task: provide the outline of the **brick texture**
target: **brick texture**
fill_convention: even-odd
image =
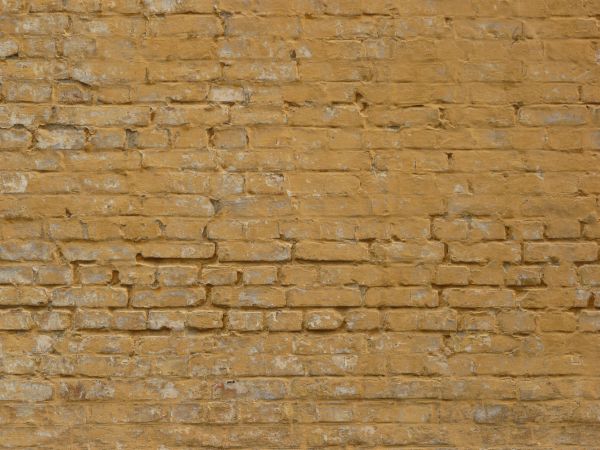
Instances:
[[[598,448],[600,431],[600,0],[1,0],[0,29],[0,448],[85,449],[333,448],[338,449],[398,448]]]

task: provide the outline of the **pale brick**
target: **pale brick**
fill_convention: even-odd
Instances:
[[[33,321],[30,312],[24,310],[18,309],[11,309],[7,310],[0,311],[0,330],[26,330],[31,329],[33,325]]]
[[[334,330],[339,328],[343,322],[343,316],[335,310],[330,310],[322,309],[324,310],[312,311],[308,311],[305,313],[304,324],[305,328],[309,330]]]
[[[185,244],[171,243],[167,244],[163,243],[151,243],[138,246],[143,257],[148,258],[163,258],[186,259],[207,259],[213,256],[215,251],[215,244],[206,242],[208,243],[190,244]]]
[[[147,327],[147,319],[145,311],[115,310],[112,316],[111,327],[117,330],[145,330]]]
[[[285,306],[285,293],[281,288],[273,287],[260,287],[213,287],[211,291],[211,295],[210,299],[213,305],[232,307],[248,307],[273,308]]]
[[[233,311],[227,314],[227,326],[230,330],[241,331],[254,331],[261,330],[264,325],[262,312]]]
[[[148,329],[153,330],[168,329],[177,330],[181,330],[185,329],[186,315],[183,311],[149,311],[148,316]]]
[[[302,329],[302,325],[303,319],[302,312],[298,311],[288,311],[283,310],[279,311],[266,312],[266,328],[270,331],[298,331]]]
[[[204,302],[206,293],[203,288],[186,289],[182,288],[163,288],[161,289],[136,289],[132,292],[130,297],[131,305],[135,307],[147,308],[164,307],[175,307],[196,306]]]
[[[362,302],[360,290],[352,288],[332,288],[310,289],[304,289],[294,288],[287,292],[287,305],[293,307],[342,307],[359,306]]]
[[[78,150],[83,148],[85,144],[85,131],[72,128],[51,128],[49,129],[39,129],[37,135],[37,147],[43,150]]]
[[[389,288],[369,288],[366,295],[365,305],[372,307],[435,307],[439,305],[438,295],[436,291],[430,289],[420,288],[404,288],[406,287],[396,288],[393,287]]]
[[[323,242],[319,243],[313,242],[301,242],[295,245],[294,255],[297,259],[319,261],[363,261],[369,259],[369,249],[367,245],[360,243],[331,243]]]
[[[492,289],[486,288],[472,289],[445,289],[442,295],[443,300],[451,307],[464,308],[487,308],[510,307],[515,306],[515,295],[513,291],[505,289]]]
[[[282,242],[275,241],[271,242],[227,242],[219,245],[218,250],[219,260],[224,262],[231,261],[282,261],[289,260],[291,255],[291,245]]]
[[[51,302],[53,306],[69,307],[86,307],[90,308],[101,307],[123,307],[127,305],[127,291],[122,288],[96,287],[73,287],[71,288],[62,288],[54,289],[51,294]]]

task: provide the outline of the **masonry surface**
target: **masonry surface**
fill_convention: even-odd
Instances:
[[[597,448],[600,438],[600,33],[598,0],[2,0],[0,4],[0,448],[86,449],[337,448]]]

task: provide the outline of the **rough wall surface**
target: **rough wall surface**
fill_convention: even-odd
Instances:
[[[599,0],[3,0],[0,23],[0,447],[61,449],[340,448],[408,447],[471,448],[592,448],[600,442],[600,264],[598,260],[600,173]]]

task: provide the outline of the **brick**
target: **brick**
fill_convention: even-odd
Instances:
[[[566,312],[551,312],[541,315],[539,321],[541,330],[547,332],[572,332],[576,330],[577,326],[577,319],[574,314]]]
[[[334,330],[340,328],[343,322],[343,316],[335,310],[330,310],[322,309],[324,310],[308,311],[305,313],[304,324],[305,328],[309,330]]]
[[[237,271],[233,268],[229,267],[217,266],[204,266],[201,271],[201,282],[205,284],[212,285],[224,285],[235,284],[237,280],[238,276]]]
[[[161,285],[170,287],[175,286],[189,286],[197,283],[199,269],[195,266],[160,266],[157,272],[157,280]]]
[[[16,380],[3,380],[0,386],[0,399],[4,401],[30,401],[37,402],[50,400],[54,394],[54,390],[51,384],[38,382],[28,382]]]
[[[412,243],[395,242],[390,244],[373,244],[372,249],[373,253],[382,259],[397,262],[441,262],[444,256],[444,245],[439,242],[426,242],[422,244]]]
[[[4,310],[0,312],[0,330],[26,330],[31,329],[33,325],[33,321],[30,312],[24,310],[18,309],[10,309],[8,310]]]
[[[37,147],[43,150],[78,150],[83,148],[85,144],[85,135],[83,130],[81,130],[70,128],[51,128],[49,129],[39,129],[36,137],[37,141]]]
[[[19,287],[21,288],[8,287],[0,287],[0,305],[7,306],[14,306],[18,305],[31,306],[40,306],[48,303],[48,295],[45,289],[30,287]]]
[[[140,245],[139,248],[142,256],[146,258],[171,259],[209,259],[215,254],[215,244],[206,242],[208,243],[191,244],[165,243],[152,243]]]
[[[13,40],[9,39],[4,40],[0,41],[0,58],[4,59],[10,56],[18,54],[19,47],[17,42]]]
[[[145,308],[168,307],[175,307],[196,306],[204,302],[206,295],[203,288],[186,289],[182,288],[164,288],[160,289],[136,289],[130,295],[130,300],[133,307]]]
[[[275,284],[277,277],[277,267],[268,266],[256,267],[257,266],[245,269],[242,274],[242,280],[244,284],[251,285],[266,285]]]
[[[96,261],[129,260],[135,258],[135,251],[134,247],[128,244],[120,243],[115,244],[111,243],[104,244],[98,243],[66,243],[61,246],[61,252],[67,261]]]
[[[150,311],[148,314],[148,329],[153,330],[167,329],[178,330],[182,330],[185,328],[186,318],[186,314],[181,311]]]
[[[37,326],[40,330],[47,331],[58,331],[65,330],[69,328],[71,324],[71,313],[64,311],[43,311],[38,313],[34,316],[34,320]]]
[[[440,265],[437,269],[435,277],[435,283],[441,285],[468,285],[469,275],[470,272],[468,267],[464,266]]]
[[[82,266],[79,271],[80,278],[81,284],[105,284],[110,282],[112,278],[112,273],[111,269],[106,267],[90,266]]]
[[[208,310],[204,311],[200,310],[196,310],[193,314],[189,314],[186,322],[188,327],[196,329],[203,330],[218,329],[223,327],[223,311],[216,311]]]
[[[266,323],[266,328],[270,331],[298,331],[302,329],[303,316],[301,311],[289,311],[282,310],[276,311],[267,312],[265,317]]]
[[[396,311],[386,312],[383,319],[385,328],[394,331],[420,330],[431,331],[453,331],[457,329],[458,323],[456,311],[449,309],[439,309],[425,314],[418,312],[410,314],[403,311]]]
[[[119,280],[123,285],[150,285],[154,283],[156,269],[153,267],[145,266],[139,265],[141,266],[122,266],[118,268]]]
[[[523,311],[513,311],[509,312],[503,312],[498,315],[498,322],[501,330],[508,334],[525,333],[530,333],[535,331],[535,317],[531,312]]]
[[[226,86],[214,86],[210,91],[208,97],[210,101],[217,102],[230,103],[243,102],[245,99],[244,90],[241,88],[233,86],[230,87]]]
[[[511,243],[494,243],[466,244],[458,243],[449,245],[449,254],[452,261],[459,262],[485,262],[490,261],[519,262],[521,259],[521,251],[518,245]]]
[[[524,247],[524,260],[534,262],[555,261],[569,261],[588,262],[595,261],[598,257],[598,248],[597,244],[593,242],[569,243],[527,243]]]
[[[23,260],[26,261],[48,261],[52,258],[52,254],[54,250],[54,246],[48,242],[38,241],[18,241],[5,241],[0,244],[0,260],[15,261]]]
[[[276,241],[270,242],[243,242],[227,242],[219,245],[218,250],[219,261],[285,261],[290,259],[291,253],[291,246],[286,243]]]
[[[264,327],[263,316],[261,312],[239,311],[232,311],[227,314],[227,326],[230,330],[241,331],[255,331],[260,330]]]
[[[316,307],[320,306],[325,307],[342,307],[359,306],[362,302],[360,291],[354,288],[334,288],[306,289],[294,288],[287,292],[287,305],[293,307]]]
[[[351,310],[346,313],[345,320],[346,328],[351,331],[365,331],[378,329],[381,325],[381,314],[376,310]]]
[[[53,290],[51,294],[51,302],[53,306],[72,307],[87,307],[91,308],[100,307],[123,307],[127,305],[127,291],[122,288],[98,287],[72,287],[70,288],[58,288]]]
[[[369,249],[367,245],[360,243],[331,243],[301,242],[295,245],[294,254],[297,259],[319,261],[363,261],[369,259]]]
[[[17,266],[13,267],[7,266],[9,267],[0,267],[0,284],[11,284],[15,285],[20,284],[31,284],[33,281],[33,271],[31,267],[25,267]]]
[[[505,289],[494,289],[483,288],[479,289],[445,289],[441,297],[451,306],[461,308],[487,308],[510,307],[515,305],[515,296],[513,291]]]
[[[232,307],[248,307],[271,308],[281,307],[285,305],[285,293],[281,288],[273,287],[229,287],[221,286],[211,288],[211,295],[210,300],[213,305]]]
[[[585,332],[597,332],[600,328],[600,315],[598,311],[582,311],[578,319],[578,330]]]
[[[145,330],[147,327],[147,317],[145,311],[115,310],[112,316],[111,327],[117,330]]]
[[[84,329],[82,330],[90,329],[94,330],[109,329],[111,324],[112,316],[107,310],[93,310],[81,309],[83,310],[76,311],[73,317],[73,325],[74,329]]]
[[[418,288],[393,287],[387,288],[379,288],[375,287],[367,290],[365,305],[372,307],[435,307],[439,305],[438,295],[436,291],[428,289]]]

